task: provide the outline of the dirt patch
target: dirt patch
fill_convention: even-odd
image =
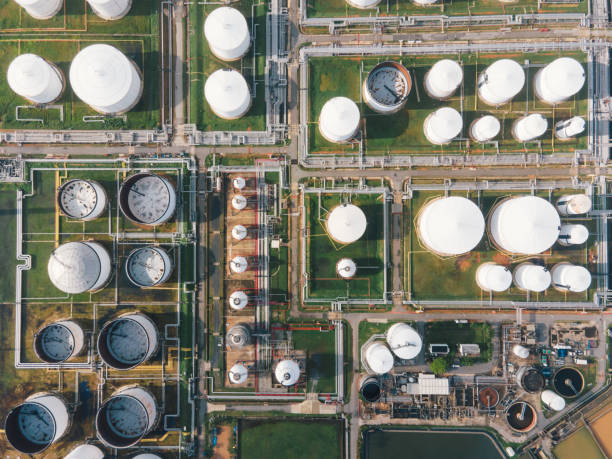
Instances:
[[[612,409],[606,414],[599,418],[591,424],[592,429],[594,433],[599,441],[600,445],[604,448],[606,454],[610,457],[612,457],[612,436],[609,435],[612,430]]]
[[[457,259],[455,265],[456,263],[456,268],[461,272],[467,272],[472,266],[474,262],[479,263],[480,259],[479,253],[476,258],[476,260],[473,260],[472,254],[467,254],[462,256],[458,258]]]
[[[231,426],[222,426],[217,429],[217,443],[213,450],[212,459],[230,459],[230,454],[229,449],[232,436],[232,430]]]
[[[501,253],[495,253],[493,256],[493,261],[498,264],[506,266],[510,266],[510,258],[507,256]]]

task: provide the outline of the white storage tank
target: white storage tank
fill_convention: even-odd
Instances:
[[[525,359],[529,357],[530,353],[529,349],[519,344],[515,344],[512,349],[513,354],[517,357],[521,359]]]
[[[72,320],[60,320],[47,325],[40,329],[34,336],[34,350],[38,358],[43,361],[49,363],[59,363],[64,362],[76,356],[84,349],[85,337],[82,327]]]
[[[230,348],[235,349],[240,349],[250,344],[251,340],[251,331],[250,327],[246,324],[241,323],[233,326],[228,330],[226,337],[226,341]]]
[[[236,256],[231,259],[230,264],[230,268],[232,272],[238,274],[246,272],[248,268],[248,262],[245,256]]]
[[[336,271],[339,276],[344,279],[350,279],[354,277],[357,271],[357,266],[353,259],[347,258],[342,258],[337,262],[336,267]]]
[[[514,281],[516,286],[521,290],[535,292],[542,292],[550,286],[552,280],[551,273],[543,266],[533,264],[529,262],[519,264],[514,271]]]
[[[477,246],[484,235],[485,227],[485,221],[482,213],[476,204],[467,198],[456,196],[436,198],[423,206],[418,215],[417,220],[418,237],[427,249],[442,256],[453,256],[469,252]]]
[[[584,225],[580,224],[561,224],[560,234],[558,240],[559,244],[565,246],[575,245],[579,245],[585,243],[589,236],[589,231]]]
[[[591,273],[585,267],[576,265],[566,262],[562,262],[553,266],[551,270],[552,280],[553,286],[558,290],[565,292],[569,292],[578,293],[586,291],[590,287],[592,279]]]
[[[356,8],[363,9],[372,8],[379,4],[381,0],[346,0],[349,5],[354,7]]]
[[[564,195],[557,200],[556,207],[560,215],[566,216],[570,216],[586,214],[588,212],[592,209],[592,200],[587,194],[573,194],[571,195]]]
[[[411,0],[416,4],[421,6],[425,6],[434,4],[439,2],[441,0]]]
[[[538,71],[534,79],[535,91],[538,98],[547,103],[554,105],[563,102],[578,93],[585,83],[586,75],[584,68],[579,62],[572,58],[566,57],[561,57],[556,59]]]
[[[453,108],[449,107],[443,107],[431,113],[426,118],[424,122],[424,133],[428,141],[435,145],[439,145],[448,144],[460,134],[463,126],[463,120],[461,114]]]
[[[345,143],[356,137],[359,128],[360,118],[360,113],[357,104],[347,97],[334,97],[326,102],[322,108],[319,118],[319,129],[321,134],[326,140],[336,143]]]
[[[231,233],[234,240],[240,241],[246,238],[248,234],[248,231],[246,227],[242,225],[238,224],[233,227]]]
[[[173,264],[167,252],[161,247],[148,246],[134,249],[128,255],[125,266],[127,278],[134,284],[139,287],[146,288],[158,286],[166,282],[170,277],[173,271]]]
[[[63,92],[65,87],[65,80],[62,71],[54,64],[35,54],[21,54],[11,61],[7,73],[7,81],[11,89],[17,94],[34,104],[39,105],[49,104],[59,99]]]
[[[586,121],[581,116],[575,116],[566,120],[562,120],[556,123],[554,129],[556,137],[560,140],[569,140],[581,134],[585,131],[586,127]]]
[[[246,80],[240,72],[227,68],[217,70],[210,75],[207,79],[204,88],[204,95],[211,109],[218,117],[229,120],[237,119],[243,116],[249,111],[252,101],[250,90]]]
[[[235,178],[234,178],[232,182],[233,183],[233,187],[239,191],[243,190],[246,186],[246,181],[244,177],[239,176]]]
[[[155,398],[148,390],[139,386],[124,386],[118,390],[107,400],[101,406],[96,415],[96,427],[98,439],[108,447],[120,449],[131,447],[137,443],[154,428],[159,416],[158,410]]]
[[[172,183],[166,177],[146,172],[135,174],[127,178],[120,188],[119,195],[119,202],[122,213],[132,222],[146,226],[156,226],[167,222],[175,213],[177,201],[176,192]]]
[[[501,123],[494,115],[486,115],[477,119],[471,124],[470,131],[470,135],[472,139],[478,142],[486,142],[496,138],[501,129]]]
[[[76,96],[96,111],[103,114],[124,114],[136,106],[140,99],[143,91],[143,79],[138,66],[118,49],[108,44],[95,44],[86,47],[79,52],[72,61],[69,74],[71,86]]]
[[[37,393],[27,398],[25,402],[10,410],[5,420],[4,428],[6,437],[11,446],[21,453],[31,455],[41,453],[64,436],[68,431],[71,425],[71,415],[64,399],[58,395],[51,393]]]
[[[70,451],[70,453],[63,459],[104,459],[105,455],[101,449],[94,445],[88,444],[80,444]]]
[[[458,62],[448,59],[444,59],[435,63],[425,75],[424,83],[424,87],[428,95],[433,98],[440,100],[445,100],[451,97],[457,91],[463,80],[463,68]]]
[[[233,61],[242,58],[247,52],[250,47],[251,37],[245,17],[241,12],[234,8],[224,6],[214,9],[207,17],[204,26],[204,33],[209,46],[212,53],[218,58],[225,61]]]
[[[405,360],[411,360],[417,357],[421,352],[423,344],[421,336],[409,325],[400,321],[399,323],[394,324],[386,331],[386,340],[389,347],[394,354],[399,358]]]
[[[525,73],[521,65],[514,61],[509,59],[501,59],[493,63],[482,72],[478,78],[478,95],[483,102],[489,105],[496,106],[504,104],[512,100],[522,89],[525,83]]]
[[[115,319],[106,323],[101,330],[97,342],[97,349],[102,361],[110,367],[119,370],[127,370],[135,367],[149,360],[157,351],[159,344],[159,333],[156,325],[151,319],[142,313],[135,312],[122,315]]]
[[[489,217],[489,232],[492,241],[499,249],[508,253],[530,255],[539,254],[550,248],[559,238],[561,221],[559,215],[552,204],[543,198],[532,196],[520,196],[505,199],[495,206]]]
[[[84,221],[90,221],[99,217],[104,213],[107,203],[107,196],[103,187],[97,182],[92,180],[76,179],[71,179],[62,184],[58,190],[57,195],[57,203],[62,213],[72,219],[76,219]]]
[[[244,365],[240,363],[235,363],[230,369],[228,373],[228,378],[231,384],[239,385],[243,384],[247,381],[248,377],[248,369]]]
[[[546,389],[541,394],[541,399],[544,405],[545,405],[550,409],[554,411],[561,411],[565,408],[566,404],[565,399],[551,390]]]
[[[381,114],[390,114],[398,112],[406,104],[412,85],[411,76],[407,69],[402,65],[396,62],[390,61],[386,61],[376,65],[371,71],[363,84],[362,89],[363,98],[366,104],[374,111]]]
[[[517,119],[513,124],[512,133],[516,140],[522,142],[528,142],[536,139],[542,136],[548,128],[548,120],[542,115],[538,113],[534,113]]]
[[[245,308],[248,304],[248,297],[244,291],[238,290],[232,293],[229,297],[228,301],[231,309],[236,310],[241,310]]]
[[[235,210],[240,211],[246,208],[248,203],[247,198],[242,195],[238,194],[232,198],[232,206]]]
[[[55,287],[66,293],[77,294],[102,289],[108,282],[112,273],[112,265],[110,257],[106,249],[97,242],[71,242],[60,245],[51,253],[48,263],[48,275]]]
[[[326,222],[326,227],[328,235],[335,241],[342,244],[348,244],[353,243],[360,239],[365,233],[367,226],[367,220],[365,214],[361,208],[356,205],[348,203],[344,203],[334,207],[328,214]]]
[[[386,345],[378,340],[369,344],[364,351],[365,362],[369,368],[370,372],[376,374],[384,374],[389,372],[393,368],[394,360],[392,353]]]
[[[512,274],[508,267],[492,263],[484,263],[478,267],[475,275],[478,286],[483,290],[489,292],[501,292],[509,289],[512,283]]]
[[[275,369],[275,377],[278,382],[283,386],[287,387],[295,385],[299,380],[301,372],[299,365],[296,361],[288,359],[284,359],[278,363]]]
[[[13,0],[27,11],[26,12],[35,19],[45,20],[53,17],[64,7],[64,0]]]
[[[132,7],[132,0],[87,0],[91,8],[96,15],[106,20],[117,20],[127,15]]]

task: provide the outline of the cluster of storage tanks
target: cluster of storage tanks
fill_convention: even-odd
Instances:
[[[363,83],[362,92],[363,99],[370,109],[384,115],[395,113],[405,106],[413,84],[410,73],[404,66],[396,62],[388,61],[376,65]],[[579,92],[583,86],[586,78],[584,69],[580,63],[573,58],[561,57],[542,67],[534,77],[534,90],[538,99],[547,104],[554,106],[567,100]],[[524,68],[514,60],[502,59],[492,63],[478,77],[478,98],[487,105],[497,107],[508,103],[523,90],[526,79]],[[330,142],[341,143],[349,142],[358,137],[361,115],[356,103],[347,97],[334,97],[326,102],[322,108],[319,119],[319,129],[322,136]],[[444,101],[452,97],[462,85],[464,74],[461,64],[448,58],[435,63],[424,76],[423,86],[426,93],[433,99]],[[459,137],[464,127],[463,114],[451,107],[441,107],[428,115],[424,120],[423,131],[426,138],[432,145],[445,145]],[[536,140],[544,135],[548,128],[548,119],[540,113],[530,113],[516,119],[512,127],[512,135],[518,142],[527,142]],[[473,121],[469,127],[469,137],[476,142],[494,141],[501,131],[501,121],[492,115],[486,114]],[[576,116],[556,123],[554,130],[556,138],[567,141],[585,131],[586,122],[582,117]]]
[[[557,200],[555,206],[545,199],[535,196],[521,196],[504,198],[494,206],[488,217],[488,229],[480,208],[469,199],[455,196],[435,199],[424,205],[417,217],[417,231],[419,239],[425,248],[439,256],[457,256],[471,251],[480,243],[486,230],[493,245],[499,250],[510,255],[529,256],[539,255],[558,243],[562,246],[581,245],[587,241],[590,232],[583,224],[562,223],[561,218],[581,215],[590,211],[592,204],[591,199],[585,194],[564,195]],[[476,282],[484,291],[499,292],[507,290],[514,280],[515,286],[524,291],[541,292],[552,286],[561,292],[582,292],[587,290],[591,283],[591,273],[584,267],[565,262],[558,263],[549,268],[539,261],[524,261],[516,266],[513,273],[508,267],[494,263],[485,263],[479,266],[476,272]]]
[[[379,375],[385,374],[390,372],[394,365],[395,357],[402,360],[407,361],[415,359],[420,353],[423,345],[421,336],[412,327],[405,323],[399,322],[392,325],[387,331],[385,335],[385,341],[379,340],[373,340],[365,345],[362,349],[362,361],[368,373]]]

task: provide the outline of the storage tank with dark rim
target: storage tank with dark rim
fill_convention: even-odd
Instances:
[[[363,84],[362,92],[364,100],[368,107],[377,112],[383,114],[390,114],[395,113],[401,109],[406,103],[412,87],[412,80],[409,72],[402,64],[392,61],[386,61],[376,65],[371,71]]]
[[[375,402],[379,400],[381,396],[381,388],[378,379],[375,377],[369,377],[362,382],[360,390],[361,394],[366,401],[371,402]]]
[[[553,378],[553,384],[555,391],[564,397],[569,398],[574,398],[580,394],[584,387],[584,378],[582,374],[578,369],[571,367],[563,367],[556,372]]]
[[[485,409],[493,408],[498,405],[499,399],[499,392],[495,388],[491,387],[486,387],[481,389],[478,394],[480,406]]]
[[[519,432],[527,432],[534,428],[537,422],[537,414],[533,406],[528,403],[523,401],[519,401],[512,404],[508,409],[506,416],[507,422],[512,429]]]
[[[135,223],[147,226],[156,226],[164,223],[170,219],[175,213],[177,200],[175,188],[171,182],[165,177],[159,175],[143,172],[130,176],[122,185],[119,192],[119,204],[122,212],[128,219]]]
[[[62,320],[44,326],[39,332],[34,335],[34,349],[35,353],[40,360],[49,363],[61,363],[79,354],[83,348],[85,336],[82,328],[75,321]]]
[[[530,393],[535,393],[540,392],[543,388],[545,383],[544,378],[540,372],[536,369],[531,367],[523,367],[518,370],[517,376],[517,380],[521,387],[526,391]]]

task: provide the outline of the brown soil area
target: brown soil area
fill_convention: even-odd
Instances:
[[[612,410],[607,413],[595,421],[591,425],[592,429],[596,436],[600,444],[605,450],[606,454],[610,457],[612,457],[612,436],[609,435],[612,430]]]
[[[230,455],[229,450],[231,438],[232,430],[231,426],[222,426],[218,428],[217,439],[217,443],[213,451],[212,459],[230,459]]]

